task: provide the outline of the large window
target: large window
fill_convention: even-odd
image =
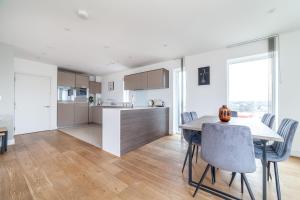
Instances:
[[[239,116],[244,117],[261,117],[265,113],[269,112],[273,112],[274,103],[273,100],[273,82],[272,57],[267,54],[265,55],[259,55],[246,58],[235,59],[228,61],[228,103],[231,110],[239,111]]]

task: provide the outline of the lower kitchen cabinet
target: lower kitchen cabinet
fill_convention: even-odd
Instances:
[[[88,123],[89,113],[89,107],[87,102],[77,102],[74,104],[75,109],[73,110],[75,110],[74,119],[75,124],[83,124]]]
[[[90,107],[90,122],[93,123],[98,124],[102,124],[102,107],[100,106],[94,106]]]
[[[58,107],[57,112],[58,112],[57,119],[57,123],[58,127],[64,127],[73,126],[74,124],[74,114],[75,112],[74,103],[58,103]]]

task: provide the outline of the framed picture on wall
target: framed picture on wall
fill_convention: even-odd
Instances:
[[[114,83],[115,82],[111,81],[109,82],[108,83],[108,91],[113,91],[114,89]]]
[[[210,83],[210,66],[208,66],[204,67],[198,68],[198,85],[209,85]]]

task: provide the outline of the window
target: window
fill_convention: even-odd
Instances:
[[[273,112],[273,83],[272,57],[268,54],[263,54],[245,58],[236,59],[228,61],[228,103],[231,110],[238,111],[240,117],[261,117],[265,113],[269,112]]]

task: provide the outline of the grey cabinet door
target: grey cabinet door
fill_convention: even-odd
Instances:
[[[147,72],[141,72],[143,73],[139,73],[125,76],[124,79],[124,86],[125,90],[142,90],[147,89],[147,79],[148,75]]]
[[[75,124],[83,124],[88,123],[88,119],[89,113],[88,109],[89,109],[88,103],[84,102],[86,103],[80,102],[76,102],[75,105]]]
[[[164,69],[160,69],[156,70],[148,71],[148,89],[156,89],[169,88],[169,71]]]
[[[76,87],[79,88],[89,88],[89,77],[87,75],[77,74],[76,75]]]
[[[57,78],[58,82],[58,86],[62,86],[75,87],[75,73],[63,71],[58,71],[58,76]]]
[[[101,93],[101,84],[100,82],[90,81],[89,84],[89,91],[92,95],[93,94]]]
[[[98,106],[93,106],[95,107],[91,107],[92,111],[92,122],[98,124],[102,124],[102,108]]]
[[[73,126],[74,124],[74,103],[58,103],[57,106],[57,121],[58,127],[62,127]]]

